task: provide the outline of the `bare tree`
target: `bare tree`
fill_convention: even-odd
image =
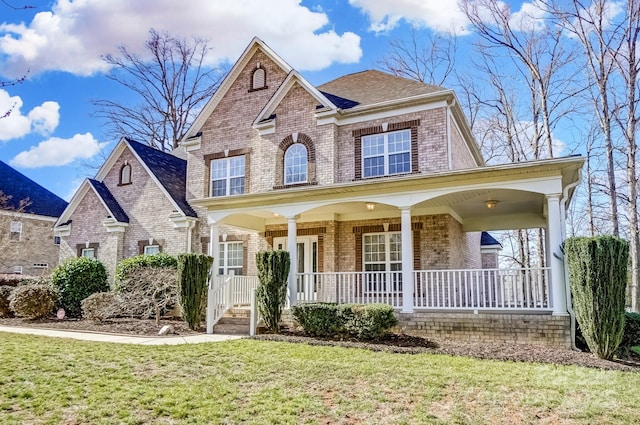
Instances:
[[[211,50],[206,40],[196,37],[187,40],[151,29],[149,38],[145,43],[145,56],[134,54],[125,44],[118,47],[119,55],[108,55],[103,58],[112,68],[107,77],[130,91],[134,96],[138,103],[133,105],[123,103],[119,100],[100,99],[91,101],[97,109],[96,115],[105,119],[112,135],[116,138],[127,136],[145,141],[149,145],[164,151],[168,151],[176,147],[188,129],[202,103],[211,97],[216,90],[222,78],[222,73],[219,69],[207,67],[204,61]]]
[[[379,68],[395,75],[438,86],[442,86],[454,70],[457,47],[457,39],[455,35],[433,35],[429,33],[422,38],[413,27],[407,40],[399,39],[390,41],[388,52],[378,63]]]

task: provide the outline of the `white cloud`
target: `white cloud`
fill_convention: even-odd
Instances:
[[[47,101],[34,108],[25,115],[23,115],[21,109],[23,105],[22,99],[18,96],[10,96],[7,91],[0,89],[0,112],[3,116],[9,110],[10,114],[0,120],[0,141],[6,141],[23,137],[31,133],[35,133],[47,136],[53,132],[57,127],[59,123],[59,103],[52,101]]]
[[[467,33],[468,20],[455,1],[449,0],[349,0],[350,4],[359,9],[368,16],[371,22],[371,30],[378,32],[384,32],[392,29],[403,19],[416,26],[424,26],[439,32],[462,34]]]
[[[0,71],[9,76],[21,75],[28,68],[33,75],[50,70],[60,70],[79,75],[89,75],[106,70],[106,64],[99,58],[104,54],[116,52],[116,46],[124,43],[131,50],[140,52],[151,28],[185,37],[196,35],[209,39],[214,51],[208,61],[212,64],[236,59],[254,35],[260,37],[275,50],[282,53],[286,60],[299,70],[316,70],[329,66],[332,62],[350,63],[357,62],[361,58],[360,37],[350,31],[340,35],[330,29],[327,15],[320,11],[313,11],[301,5],[299,0],[249,0],[239,1],[217,0],[192,0],[187,4],[173,0],[112,0],[108,1],[94,0],[73,1],[69,0],[57,0],[51,11],[39,12],[29,24],[0,24],[0,54],[8,57]]]
[[[83,134],[77,134],[69,139],[65,139],[53,137],[38,144],[27,151],[21,152],[12,159],[9,163],[13,166],[25,168],[35,168],[49,166],[61,166],[69,164],[78,159],[88,159],[99,153],[100,151],[108,143],[99,143],[90,132]]]
[[[549,15],[544,5],[540,0],[535,0],[530,3],[523,3],[520,10],[511,14],[509,21],[510,26],[517,31],[539,31],[545,28],[547,24],[546,17],[547,19]]]

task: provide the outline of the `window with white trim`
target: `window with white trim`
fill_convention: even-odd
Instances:
[[[60,245],[61,243],[61,237],[59,236],[54,236],[53,242],[54,240],[54,245]]]
[[[211,196],[215,197],[220,196],[236,195],[244,193],[245,177],[245,155],[219,159],[211,161]]]
[[[377,233],[363,234],[363,271],[371,273],[366,273],[366,289],[373,291],[377,290],[400,291],[401,289],[402,254],[401,249],[401,232],[387,232],[385,233]],[[391,286],[387,286],[387,282],[391,283]]]
[[[411,130],[407,129],[393,132],[371,135],[362,137],[362,174],[364,178],[407,173],[411,172]]]
[[[95,258],[95,249],[93,248],[83,248],[81,252],[81,255],[82,257]]]
[[[15,241],[19,242],[21,240],[22,226],[22,222],[16,221],[11,221],[10,226],[10,241]]]
[[[158,245],[148,245],[144,246],[144,254],[147,255],[154,255],[160,253],[160,246]]]
[[[308,155],[307,148],[301,143],[295,143],[288,148],[284,156],[284,184],[289,184],[306,183],[308,179]]]
[[[219,246],[219,274],[226,275],[232,272],[236,275],[243,275],[243,256],[244,258],[243,241],[238,242],[221,242]]]
[[[21,266],[13,266],[12,271],[15,274],[23,274],[23,267]]]

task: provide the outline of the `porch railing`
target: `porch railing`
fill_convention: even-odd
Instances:
[[[258,278],[253,276],[218,275],[210,277],[207,299],[207,333],[212,333],[215,325],[223,316],[228,310],[236,306],[249,306],[252,302],[252,295],[253,291],[257,286]]]
[[[414,272],[413,305],[414,309],[452,309],[543,310],[551,310],[550,295],[550,268],[530,268],[528,269],[475,269],[453,270],[427,270]],[[344,303],[385,303],[397,308],[402,307],[402,271],[390,272],[350,272],[304,273],[298,274],[297,285],[297,303],[318,301]]]

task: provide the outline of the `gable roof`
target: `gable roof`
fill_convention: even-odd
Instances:
[[[92,186],[96,194],[101,200],[104,205],[107,209],[110,214],[116,221],[121,222],[128,223],[129,219],[127,215],[109,190],[104,183],[98,181],[93,179],[87,179],[88,183]]]
[[[29,198],[30,204],[24,208],[22,212],[51,217],[59,217],[67,206],[67,202],[61,198],[22,174],[0,160],[0,190],[6,195],[11,197],[7,202],[8,207],[12,209],[18,209],[20,206],[20,201]]]
[[[190,138],[195,136],[202,128],[208,118],[226,94],[255,53],[259,50],[282,69],[287,74],[294,69],[260,39],[258,37],[254,37],[235,63],[214,94],[202,109],[186,133],[181,142],[183,142]]]
[[[320,91],[348,101],[352,104],[343,104],[342,109],[347,109],[358,105],[363,106],[428,94],[431,94],[448,90],[444,88],[397,76],[376,70],[368,70],[360,72],[349,74],[328,82],[317,87]]]
[[[485,231],[484,230],[481,234],[481,246],[498,246],[502,247],[501,243],[492,236],[492,235]]]
[[[183,213],[187,216],[197,217],[196,213],[186,200],[186,184],[187,162],[180,158],[151,147],[131,139],[125,138],[126,142],[134,153],[156,179],[169,197],[178,208]]]

